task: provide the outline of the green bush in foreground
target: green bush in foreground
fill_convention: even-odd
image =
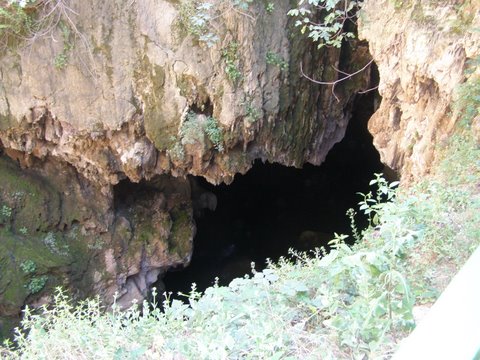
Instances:
[[[468,180],[480,174],[480,150],[467,131],[453,139],[449,147],[443,150],[449,157],[443,162],[438,175],[398,195],[393,202],[362,201],[363,211],[374,211],[375,222],[361,234],[363,240],[351,248],[344,243],[345,235],[337,235],[331,244],[333,249],[326,256],[321,249],[312,256],[294,253],[293,260],[282,259],[261,272],[254,272],[250,278],[235,279],[228,287],[210,287],[201,296],[193,288],[188,305],[176,300],[165,302],[163,312],[147,303],[122,312],[114,306],[113,311],[107,313],[98,300],[88,300],[76,305],[59,289],[55,299],[55,305],[38,313],[26,310],[21,331],[16,334],[16,350],[3,350],[2,357],[29,359],[227,359],[247,358],[270,359],[299,358],[303,359],[372,358],[388,358],[398,342],[414,325],[411,312],[414,302],[431,302],[438,292],[431,269],[441,269],[441,263],[458,260],[460,264],[480,242],[480,235],[476,225],[480,219],[478,189]],[[473,161],[454,177],[448,176],[450,160],[458,161],[459,156]],[[393,198],[393,188],[377,177],[377,193],[367,199],[375,199],[380,195]]]

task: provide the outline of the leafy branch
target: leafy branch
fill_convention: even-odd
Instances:
[[[361,6],[361,1],[357,0],[298,0],[298,8],[291,9],[288,13],[291,16],[300,17],[295,24],[297,27],[301,27],[302,34],[307,33],[309,38],[318,43],[318,48],[329,46],[340,48],[343,40],[356,37],[354,33],[345,30],[346,23],[350,21],[354,23]]]
[[[249,7],[253,0],[215,0],[211,1],[197,0],[188,0],[182,3],[179,13],[179,27],[188,34],[193,36],[200,43],[206,45],[209,49],[218,42],[219,38],[218,34],[222,33],[221,27],[225,25],[216,21],[221,18],[226,14],[232,11],[246,17],[252,21],[255,21],[255,17],[248,12]]]

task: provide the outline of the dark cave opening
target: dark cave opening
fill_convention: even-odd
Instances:
[[[345,212],[352,207],[356,209],[360,198],[357,192],[369,192],[369,181],[384,168],[367,129],[367,123],[374,110],[375,93],[371,92],[356,97],[354,111],[343,140],[334,146],[321,166],[306,165],[301,169],[256,161],[247,174],[236,176],[232,184],[213,186],[200,177],[191,178],[191,183],[209,193],[215,194],[217,202],[215,211],[205,209],[196,213],[197,234],[194,240],[194,251],[191,264],[184,269],[174,269],[166,274],[163,280],[167,291],[175,297],[178,292],[189,293],[193,281],[196,285],[201,292],[213,284],[216,276],[220,285],[227,285],[232,279],[250,272],[250,263],[255,262],[256,270],[263,269],[268,257],[274,261],[288,254],[289,247],[304,250],[326,245],[335,233],[350,233],[350,222]],[[366,226],[366,219],[357,218],[360,227]]]

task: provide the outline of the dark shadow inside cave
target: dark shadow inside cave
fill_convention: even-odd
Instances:
[[[367,123],[374,110],[374,92],[356,97],[354,111],[343,140],[334,146],[321,166],[306,165],[301,169],[256,161],[251,169],[246,175],[237,175],[231,185],[213,186],[200,177],[191,178],[191,182],[205,191],[215,194],[217,202],[215,211],[208,210],[196,211],[197,234],[194,240],[194,251],[191,264],[184,269],[173,269],[163,279],[167,291],[175,297],[178,292],[188,293],[194,281],[200,291],[213,284],[214,278],[218,276],[220,285],[226,285],[234,278],[250,272],[250,263],[255,262],[257,271],[264,267],[266,258],[276,260],[283,255],[287,255],[290,247],[305,250],[324,245],[333,237],[333,233],[350,233],[350,227],[346,212],[351,207],[356,208],[360,199],[357,192],[368,192],[373,173],[384,170],[378,154],[372,143],[372,138],[367,129]],[[362,219],[357,219],[363,227]]]

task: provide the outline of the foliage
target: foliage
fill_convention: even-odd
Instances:
[[[57,69],[61,69],[65,67],[76,42],[80,41],[86,52],[77,54],[84,64],[94,64],[92,52],[87,38],[79,30],[74,21],[74,17],[79,14],[70,7],[71,0],[18,0],[8,1],[7,5],[3,5],[6,0],[0,2],[0,48],[4,48],[11,47],[25,41],[31,44],[41,38],[50,38],[56,44],[59,31],[63,41],[63,47],[53,60],[53,64]],[[92,76],[94,70],[87,65],[87,69]],[[88,56],[88,62],[83,57]]]
[[[37,266],[35,262],[31,260],[26,260],[20,264],[20,267],[23,273],[24,273],[27,275],[29,275],[33,273],[37,270]]]
[[[38,277],[33,277],[25,286],[30,294],[35,294],[41,291],[45,286],[49,278],[45,275],[42,276]]]
[[[358,0],[298,0],[298,7],[293,9],[288,12],[289,15],[299,17],[295,24],[297,27],[301,27],[302,34],[306,32],[313,41],[318,42],[318,48],[325,46],[340,47],[344,39],[352,38],[356,35],[352,32],[345,30],[345,26],[348,21],[354,21],[361,6],[362,1]]]
[[[389,184],[382,176],[383,175],[379,173],[375,175],[375,179],[371,180],[369,184],[371,186],[376,185],[378,188],[375,197],[373,196],[372,192],[366,193],[368,194],[358,193],[358,194],[363,197],[363,200],[359,202],[360,207],[358,208],[362,211],[368,216],[370,226],[375,226],[379,224],[379,218],[380,212],[383,207],[383,202],[393,200],[395,193],[395,189],[399,184],[398,180]],[[353,210],[349,210],[350,213]]]
[[[194,39],[210,48],[218,42],[219,38],[218,27],[215,23],[221,20],[222,16],[226,13],[232,11],[236,11],[245,14],[244,11],[248,10],[249,6],[254,0],[213,0],[209,1],[201,0],[187,0],[182,2],[179,11],[179,15],[178,24],[181,31],[193,36]]]
[[[245,107],[245,110],[246,118],[248,122],[253,123],[257,121],[260,117],[261,116],[260,111],[260,110],[253,106],[252,100],[250,99],[249,99],[244,103]]]
[[[187,113],[187,114],[185,119],[182,124],[180,131],[181,145],[193,144],[197,142],[201,142],[205,134],[206,134],[208,138],[213,144],[218,151],[223,151],[223,131],[214,117],[208,116],[205,121],[199,121],[197,114],[191,111]],[[178,148],[174,151],[179,153],[176,155],[182,156],[183,150]]]
[[[267,51],[266,56],[266,60],[267,64],[277,66],[282,70],[286,71],[287,69],[288,71],[288,63],[278,54],[271,51]]]
[[[456,96],[457,100],[454,107],[454,110],[457,111],[460,116],[462,124],[466,125],[476,118],[480,113],[480,76],[476,74],[472,74],[468,80],[457,89]],[[472,64],[474,68],[480,61],[480,56],[471,61],[471,66]]]
[[[213,117],[209,116],[206,123],[205,132],[207,135],[209,139],[214,145],[215,149],[216,149],[221,152],[224,150],[223,145],[223,132],[219,125],[217,120]]]
[[[237,42],[231,41],[227,46],[222,52],[222,57],[225,63],[225,72],[233,84],[237,84],[237,81],[241,79],[242,75],[239,69],[238,60],[238,46],[239,46]]]
[[[0,209],[0,215],[3,219],[8,220],[12,215],[12,208],[6,205],[2,205],[2,207]]]
[[[6,4],[2,2],[0,6],[0,43],[5,46],[10,42],[12,38],[20,38],[30,33],[33,29],[34,25],[33,12],[27,12],[25,8],[34,2],[32,1],[11,1]]]
[[[68,57],[70,53],[74,46],[70,39],[71,33],[70,29],[64,22],[60,22],[59,26],[62,34],[63,44],[63,49],[61,53],[56,56],[54,60],[54,64],[57,69],[63,69],[67,65],[68,61]]]
[[[54,254],[56,254],[62,256],[67,256],[68,254],[69,249],[68,244],[61,244],[53,232],[48,232],[44,238],[43,237],[43,242],[46,247]]]
[[[267,2],[265,5],[265,9],[267,13],[273,13],[274,9],[275,11],[275,6],[273,2]]]
[[[204,132],[202,124],[197,119],[197,115],[193,111],[189,111],[186,116],[184,120],[180,129],[180,133],[181,143],[183,145],[193,144],[201,140]]]
[[[191,35],[199,41],[206,44],[208,47],[212,47],[219,39],[217,35],[211,31],[210,22],[213,17],[212,13],[213,3],[205,3],[195,0],[188,1],[182,2],[179,14],[179,21],[180,27],[190,35]]]

